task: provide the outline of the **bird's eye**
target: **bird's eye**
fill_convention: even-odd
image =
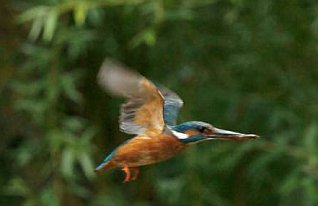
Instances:
[[[206,130],[206,128],[201,126],[202,127],[198,127],[198,131],[201,133],[204,133]]]

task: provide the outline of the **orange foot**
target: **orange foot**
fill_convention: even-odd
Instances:
[[[134,170],[134,175],[132,179],[133,181],[138,179],[138,178],[140,171],[138,167],[133,167],[135,168],[130,168]]]
[[[125,179],[124,179],[123,183],[129,182],[130,180],[130,178],[131,176],[129,167],[126,165],[122,168],[122,171],[124,171],[126,175]]]
[[[122,169],[122,171],[124,171],[126,175],[124,180],[123,183],[126,183],[132,180],[135,181],[133,180],[137,180],[139,173],[139,168],[137,167],[133,167],[129,168],[126,164]],[[131,179],[131,174],[130,169],[134,170],[134,175]]]

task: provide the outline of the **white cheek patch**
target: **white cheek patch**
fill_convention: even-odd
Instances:
[[[185,139],[189,137],[189,135],[175,131],[172,130],[173,135],[177,137],[179,139]]]

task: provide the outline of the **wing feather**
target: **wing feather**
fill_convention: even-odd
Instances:
[[[160,134],[164,128],[163,112],[164,100],[159,90],[155,87],[153,83],[137,73],[131,71],[120,64],[106,58],[98,74],[98,82],[105,90],[114,95],[121,96],[128,98],[128,101],[122,105],[120,119],[120,129],[124,132],[130,134],[146,134],[149,136]]]
[[[169,125],[172,126],[176,124],[176,121],[179,111],[183,104],[183,102],[177,94],[164,87],[159,86],[159,89],[150,81],[141,75],[130,70],[119,63],[109,59],[106,59],[101,67],[97,78],[101,87],[111,94],[128,98],[127,102],[122,105],[119,121],[121,131],[130,134],[145,134],[151,137],[160,134],[164,129],[165,125]]]
[[[175,93],[166,88],[161,86],[159,89],[164,97],[164,113],[163,115],[164,121],[167,125],[174,126],[176,123],[177,118],[180,110],[183,105],[183,100]]]

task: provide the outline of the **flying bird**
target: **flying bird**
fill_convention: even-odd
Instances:
[[[94,171],[99,172],[111,168],[122,168],[126,175],[124,181],[127,182],[137,179],[139,174],[139,167],[160,162],[169,159],[184,150],[191,144],[208,140],[247,140],[259,137],[254,134],[244,134],[217,128],[208,123],[200,121],[191,121],[179,124],[176,124],[178,114],[183,102],[179,96],[175,93],[162,86],[157,86],[153,83],[141,75],[112,60],[106,59],[102,65],[97,76],[98,82],[103,89],[113,95],[127,98],[127,102],[122,105],[119,123],[121,131],[135,136],[123,143],[113,150]],[[134,171],[133,175],[130,171]]]

